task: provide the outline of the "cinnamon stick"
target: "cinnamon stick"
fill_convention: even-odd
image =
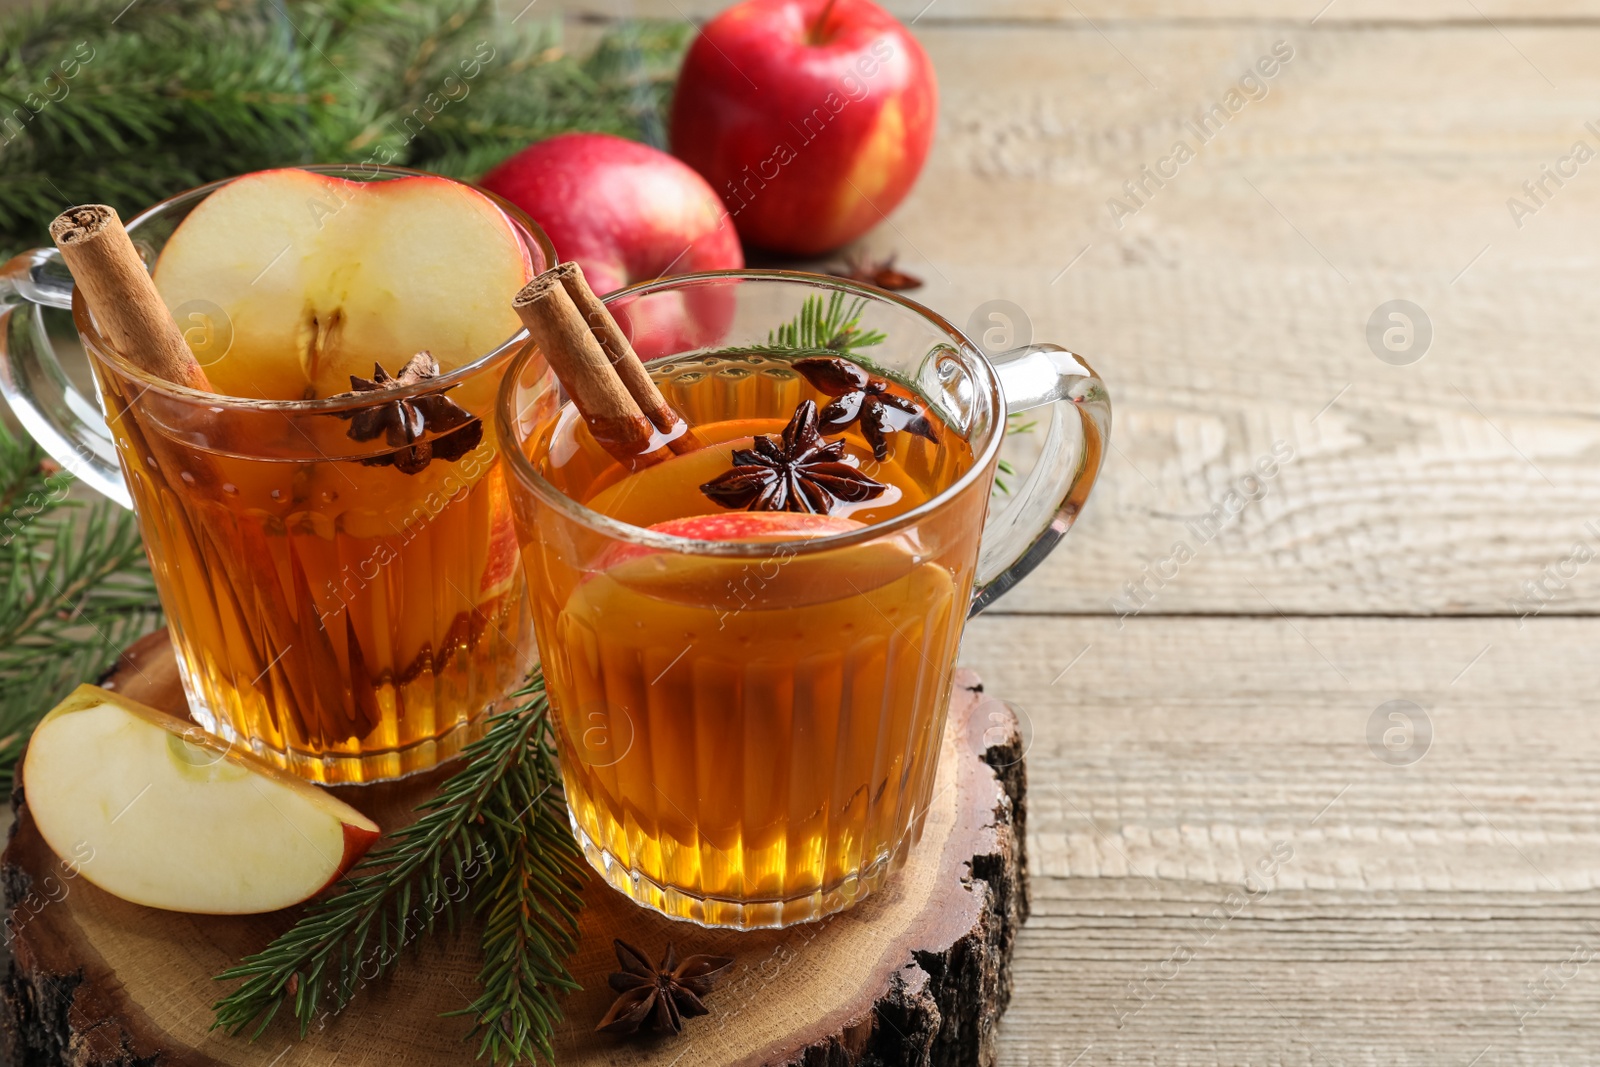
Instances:
[[[666,435],[682,429],[668,441],[669,448],[680,455],[698,447],[680,417],[667,403],[610,311],[588,284],[581,267],[576,261],[568,261],[552,269],[596,337],[622,383],[641,411],[657,430]]]
[[[630,393],[569,293],[557,269],[548,270],[531,281],[513,297],[513,307],[598,442],[614,457],[630,467],[653,461],[660,450],[653,447],[654,427]]]
[[[55,219],[49,230],[94,318],[115,351],[150,374],[171,383],[203,391],[212,391],[208,379],[182,336],[114,208],[92,204],[70,208]]]

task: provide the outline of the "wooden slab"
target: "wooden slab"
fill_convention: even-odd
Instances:
[[[1595,1063],[1600,1044],[1600,854],[1599,620],[1490,620],[1140,618],[1119,631],[1113,619],[978,618],[969,628],[962,663],[1004,682],[1022,720],[1030,779],[1028,835],[1034,910],[1016,945],[1016,997],[1003,1025],[999,1067],[1153,1065],[1319,1067],[1370,1065],[1524,1067]],[[1410,765],[1378,760],[1368,739],[1375,711],[1395,698],[1416,702],[1431,722],[1431,741]],[[1265,878],[1258,866],[1276,846],[1293,854]]]
[[[594,880],[588,893],[580,949],[570,965],[585,990],[568,998],[557,1043],[560,1064],[856,1064],[986,1065],[993,1062],[995,1026],[1010,997],[1009,960],[1015,932],[1028,911],[1021,838],[1025,775],[1016,723],[1006,706],[984,696],[975,675],[961,673],[924,840],[888,889],[845,914],[780,932],[714,932],[656,917]],[[257,950],[288,924],[288,914],[235,918],[191,916],[150,910],[118,900],[79,879],[68,879],[37,833],[19,788],[12,839],[1,859],[15,962],[0,1010],[17,1066],[63,1062],[79,1067],[161,1065],[426,1065],[471,1063],[464,1021],[437,1017],[470,1002],[478,960],[473,935],[431,938],[395,980],[362,989],[350,1010],[296,1043],[288,1027],[277,1023],[256,1045],[210,1032],[210,1004],[225,990],[211,978],[243,954]],[[630,1043],[591,1031],[612,1000],[604,978],[616,968],[610,940],[619,936],[659,956],[670,939],[683,951],[735,955],[735,968],[708,1000],[714,1015],[693,1022],[682,1037]],[[109,683],[135,699],[179,712],[183,706],[170,650],[163,636],[135,648]],[[403,821],[425,785],[408,783],[338,790],[341,795],[388,827]]]

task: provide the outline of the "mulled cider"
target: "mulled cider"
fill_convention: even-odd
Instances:
[[[157,246],[154,281],[206,373],[208,390],[175,390],[153,381],[106,347],[83,315],[79,316],[196,718],[206,728],[309,779],[364,783],[424,769],[460,750],[483,711],[522,678],[533,657],[531,626],[495,429],[494,400],[518,324],[506,298],[549,259],[538,230],[477,190],[441,178],[402,174],[364,182],[304,169],[251,174],[156,209],[130,229],[136,238],[171,227],[165,208],[182,220]]]
[[[714,926],[781,926],[838,911],[878,887],[917,840],[934,779],[955,657],[970,598],[976,549],[987,503],[986,484],[935,509],[927,506],[971,471],[975,457],[966,440],[914,391],[845,356],[727,350],[654,360],[648,367],[663,396],[689,427],[669,456],[647,464],[622,464],[597,443],[572,405],[525,394],[525,454],[538,478],[581,509],[550,507],[513,486],[544,668],[558,721],[565,786],[578,837],[594,865],[621,891],[663,912]]]

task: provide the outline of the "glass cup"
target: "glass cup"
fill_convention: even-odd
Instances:
[[[1070,527],[1096,479],[1111,425],[1106,390],[1083,359],[1054,345],[1035,344],[989,359],[948,322],[910,300],[836,279],[789,272],[730,271],[670,278],[621,290],[605,300],[675,408],[693,425],[792,412],[803,393],[799,375],[760,351],[799,310],[842,300],[861,312],[853,337],[884,336],[852,357],[921,395],[950,436],[937,448],[906,439],[904,469],[935,486],[927,500],[884,522],[819,536],[700,541],[645,527],[672,511],[647,486],[627,501],[635,526],[585,506],[558,485],[573,487],[572,410],[533,349],[512,364],[501,391],[499,426],[575,834],[591,864],[619,891],[665,915],[715,927],[781,927],[842,911],[878,888],[918,840],[928,808],[963,624],[1037,565]],[[1008,413],[1034,412],[1037,462],[992,515],[991,494]]]
[[[197,392],[153,378],[107,346],[53,249],[19,255],[0,271],[0,305],[7,309],[0,389],[28,430],[64,467],[107,496],[134,508],[171,633],[192,716],[204,728],[310,780],[332,783],[373,782],[425,769],[461,751],[483,712],[523,676],[536,655],[496,429],[495,399],[501,376],[523,343],[518,336],[445,375],[383,394],[383,402],[444,390],[471,420],[423,435],[434,455],[419,471],[412,452],[402,468],[382,434],[363,443],[350,439],[351,419],[379,405],[365,396],[304,401],[264,401]],[[69,307],[99,389],[100,407],[71,386],[52,349],[44,309]],[[147,261],[153,261],[175,228],[222,181],[176,196],[140,214],[126,227]],[[203,364],[229,326],[220,308],[177,309]],[[556,262],[543,231],[517,209],[497,199],[538,272]],[[397,168],[333,166],[304,168],[353,180],[388,181],[414,174]]]

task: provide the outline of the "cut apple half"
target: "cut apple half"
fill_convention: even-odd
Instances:
[[[45,841],[59,857],[71,856],[82,877],[117,897],[154,908],[204,914],[252,914],[278,910],[314,897],[351,867],[379,836],[379,827],[350,806],[324,792],[237,751],[192,724],[91,685],[82,685],[41,720],[29,744],[21,772],[28,810]]]
[[[493,351],[521,328],[509,300],[534,274],[529,250],[512,220],[493,200],[469,186],[440,177],[422,175],[371,182],[353,181],[292,168],[258,172],[239,177],[213,192],[190,213],[166,242],[152,275],[163,298],[181,319],[193,307],[223,318],[233,341],[205,367],[214,390],[228,395],[277,400],[319,398],[350,390],[350,376],[372,377],[375,362],[393,375],[416,351],[430,350],[446,374]]]

